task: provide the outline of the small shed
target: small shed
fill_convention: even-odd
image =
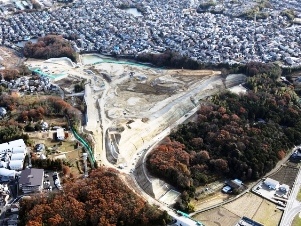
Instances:
[[[264,183],[269,189],[273,190],[277,190],[279,186],[279,182],[276,180],[270,178],[266,178],[264,181]]]

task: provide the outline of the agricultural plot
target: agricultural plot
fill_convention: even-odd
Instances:
[[[221,207],[218,207],[208,211],[203,212],[194,216],[194,219],[198,220],[202,222],[207,226],[233,226],[244,216],[249,218],[266,226],[273,226],[278,225],[282,215],[282,211],[278,210],[276,207],[276,205],[258,196],[251,193],[247,193],[236,200],[225,205]]]
[[[277,209],[275,204],[267,200],[263,200],[261,204],[255,214],[252,219],[255,221],[260,223],[266,226],[274,226],[279,224],[283,212],[281,210]]]
[[[252,218],[255,214],[259,208],[262,202],[263,202],[263,198],[260,197],[251,193],[247,193],[238,199],[225,205],[224,208],[236,214],[241,217],[244,216],[248,217],[252,219]]]
[[[209,226],[232,226],[236,224],[239,220],[240,218],[241,217],[233,213],[222,207],[218,207],[208,211],[203,212],[194,216],[193,218],[203,223],[204,225]]]

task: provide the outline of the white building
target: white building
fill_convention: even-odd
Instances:
[[[11,170],[3,168],[0,168],[0,175],[1,181],[8,181],[14,179],[15,179],[15,172],[16,174],[15,170]]]
[[[64,130],[63,128],[58,128],[57,131],[57,139],[61,141],[65,139],[65,135]]]
[[[11,160],[9,163],[9,168],[12,170],[21,170],[23,169],[24,161],[22,160]]]
[[[0,168],[8,168],[8,162],[2,161],[0,161]]]
[[[20,139],[16,140],[8,142],[8,144],[14,147],[26,147],[25,143],[23,139]]]
[[[12,153],[24,153],[25,154],[27,152],[26,147],[24,147],[18,146],[20,147],[15,147],[12,149]]]
[[[24,153],[13,153],[11,156],[11,161],[14,160],[20,160],[24,161],[25,155]]]
[[[270,178],[266,178],[263,183],[270,189],[273,190],[277,190],[279,186],[279,182],[275,180]]]

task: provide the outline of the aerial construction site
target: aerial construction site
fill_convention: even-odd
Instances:
[[[170,189],[168,185],[161,181],[148,175],[145,165],[146,156],[156,145],[174,129],[192,116],[206,98],[221,91],[238,85],[244,81],[245,76],[240,74],[222,76],[220,71],[204,70],[169,69],[152,67],[144,65],[117,61],[113,62],[102,61],[98,55],[81,56],[83,63],[78,65],[70,64],[64,59],[59,59],[48,61],[29,60],[26,64],[45,70],[53,76],[57,74],[64,74],[64,79],[86,79],[84,92],[76,95],[83,95],[86,106],[85,122],[83,124],[83,131],[89,133],[93,144],[94,157],[98,164],[113,167],[131,176],[147,194],[154,198],[158,199]],[[85,61],[85,57],[93,58],[93,63]],[[61,87],[68,91],[68,85]],[[170,194],[171,198],[177,195]]]

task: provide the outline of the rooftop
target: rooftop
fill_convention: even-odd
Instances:
[[[28,168],[22,171],[20,176],[19,183],[28,186],[40,186],[42,183],[44,174],[44,170],[42,169]]]

